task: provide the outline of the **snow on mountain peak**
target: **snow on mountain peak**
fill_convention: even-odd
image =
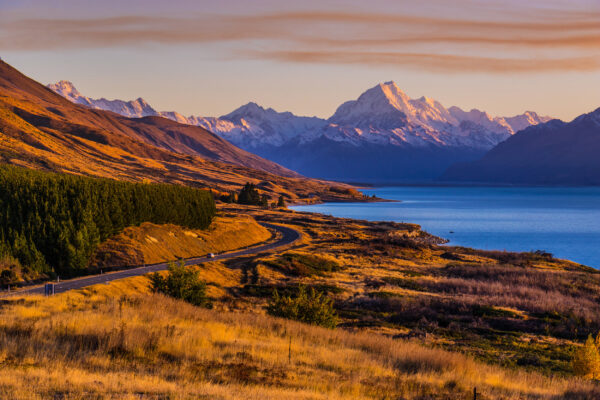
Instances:
[[[263,119],[266,114],[277,114],[274,110],[270,109],[266,109],[254,102],[250,102],[242,106],[241,106],[230,113],[219,117],[222,119],[233,121],[238,121],[245,118],[254,118]]]
[[[514,133],[524,129],[532,125],[536,125],[538,124],[547,122],[553,118],[546,116],[540,116],[536,113],[531,111],[526,111],[525,113],[511,117],[505,117],[504,119],[511,127]]]
[[[354,125],[362,128],[371,127],[390,129],[401,128],[409,124],[424,130],[439,129],[448,125],[457,125],[458,123],[448,111],[438,102],[433,99],[424,96],[413,100],[392,81],[375,86],[363,93],[357,100],[344,103],[328,121],[340,125]]]
[[[75,87],[72,82],[66,80],[62,80],[54,84],[48,85],[48,88],[68,99],[75,102],[78,98],[83,97],[79,91]]]
[[[376,88],[379,88],[385,96],[391,103],[396,104],[402,104],[406,102],[410,99],[401,89],[394,81],[389,81],[382,84],[377,85]],[[401,108],[401,105],[397,108]]]
[[[380,127],[404,126],[407,122],[407,118],[406,111],[410,109],[409,98],[394,82],[390,81],[376,86],[369,89],[359,96],[357,100],[354,100],[343,103],[329,119],[330,123],[345,126],[353,125],[362,128],[367,128],[371,126]]]
[[[47,87],[71,101],[75,103],[84,105],[93,108],[107,110],[132,118],[137,118],[147,116],[153,116],[160,114],[150,106],[143,98],[139,97],[135,100],[131,101],[99,99],[92,99],[81,94],[70,81],[62,80],[54,84],[47,85]]]
[[[517,116],[508,118],[494,117],[483,111],[475,109],[464,111],[458,107],[446,108],[435,99],[424,96],[413,100],[393,81],[378,84],[361,94],[357,99],[343,103],[328,120],[315,117],[301,117],[288,112],[278,112],[271,108],[265,108],[254,102],[250,102],[219,118],[194,116],[186,117],[176,112],[157,112],[142,98],[127,102],[121,100],[91,99],[80,94],[71,82],[61,81],[48,87],[74,102],[94,108],[106,109],[128,117],[141,117],[151,115],[158,115],[186,124],[201,126],[221,136],[238,146],[251,151],[268,146],[276,147],[307,143],[323,138],[337,142],[344,142],[357,146],[367,143],[379,145],[408,146],[443,146],[488,149],[524,128],[550,119],[529,111]]]
[[[281,146],[297,136],[321,130],[327,124],[325,120],[315,117],[306,117],[296,116],[289,112],[278,112],[271,108],[265,108],[253,102],[249,102],[230,113],[219,118],[220,121],[226,121],[233,124],[237,127],[232,129],[221,124],[212,123],[209,129],[237,145],[247,148],[257,147],[263,145]],[[204,126],[208,121],[204,121],[200,125]]]

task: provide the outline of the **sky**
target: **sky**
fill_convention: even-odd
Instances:
[[[70,80],[86,96],[128,100],[142,97],[160,111],[177,111],[186,115],[221,116],[250,101],[281,111],[290,111],[298,115],[330,117],[341,103],[357,98],[365,90],[381,82],[394,81],[411,97],[431,96],[447,107],[455,105],[467,110],[476,108],[497,116],[511,116],[529,110],[567,120],[600,107],[600,0],[360,0],[330,1],[244,0],[0,0],[0,58],[43,84]]]

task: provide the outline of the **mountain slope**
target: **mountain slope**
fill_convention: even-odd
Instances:
[[[298,176],[296,173],[234,146],[228,142],[202,128],[181,124],[162,118],[142,99],[131,102],[96,100],[92,101],[82,95],[68,82],[62,81],[55,85],[60,86],[62,95],[66,95],[68,100],[96,109],[102,109],[115,112],[119,115],[112,115],[110,120],[98,126],[114,129],[134,139],[163,149],[189,155],[197,155],[210,160],[226,162],[262,170],[284,176]],[[120,115],[136,117],[145,117],[140,119],[123,118]],[[127,104],[120,108],[114,104]],[[142,110],[134,113],[130,110]],[[97,125],[99,121],[92,121]]]
[[[219,190],[236,190],[246,182],[262,183],[265,191],[285,193],[290,199],[313,196],[325,198],[339,198],[343,196],[330,191],[330,183],[298,178],[296,173],[240,149],[202,128],[179,124],[157,117],[130,119],[111,112],[93,109],[75,104],[25,76],[4,62],[0,62],[0,162],[55,171],[139,181],[159,181],[215,188]]]
[[[556,120],[525,129],[494,148],[477,161],[454,165],[447,170],[441,179],[451,181],[461,181],[528,184],[600,185],[600,113],[600,108],[590,113],[582,115],[568,123]]]

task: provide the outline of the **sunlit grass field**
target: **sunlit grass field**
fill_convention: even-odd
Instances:
[[[475,386],[483,399],[545,399],[582,398],[570,393],[581,391],[591,393],[592,385],[576,379],[551,378],[530,372],[514,372],[477,362],[463,355],[425,347],[411,341],[387,338],[377,334],[358,333],[314,327],[259,314],[237,313],[203,309],[150,292],[147,277],[137,277],[48,298],[33,297],[5,300],[0,311],[0,398],[15,399],[63,399],[144,398],[177,399],[201,398],[244,399],[424,399],[428,398],[467,399]]]

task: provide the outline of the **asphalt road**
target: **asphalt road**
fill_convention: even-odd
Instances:
[[[108,282],[116,280],[164,270],[168,268],[168,263],[164,262],[105,274],[89,276],[55,283],[55,293],[60,293],[70,290],[83,288],[89,286]],[[288,227],[266,223],[259,223],[264,227],[275,230],[281,233],[282,237],[275,242],[256,246],[233,252],[228,253],[216,254],[214,258],[205,257],[201,257],[185,259],[185,265],[195,265],[210,261],[225,260],[241,256],[255,254],[262,252],[276,249],[293,243],[300,238],[300,233]],[[44,286],[16,291],[10,295],[25,294],[44,294]],[[9,295],[5,291],[4,296]]]

